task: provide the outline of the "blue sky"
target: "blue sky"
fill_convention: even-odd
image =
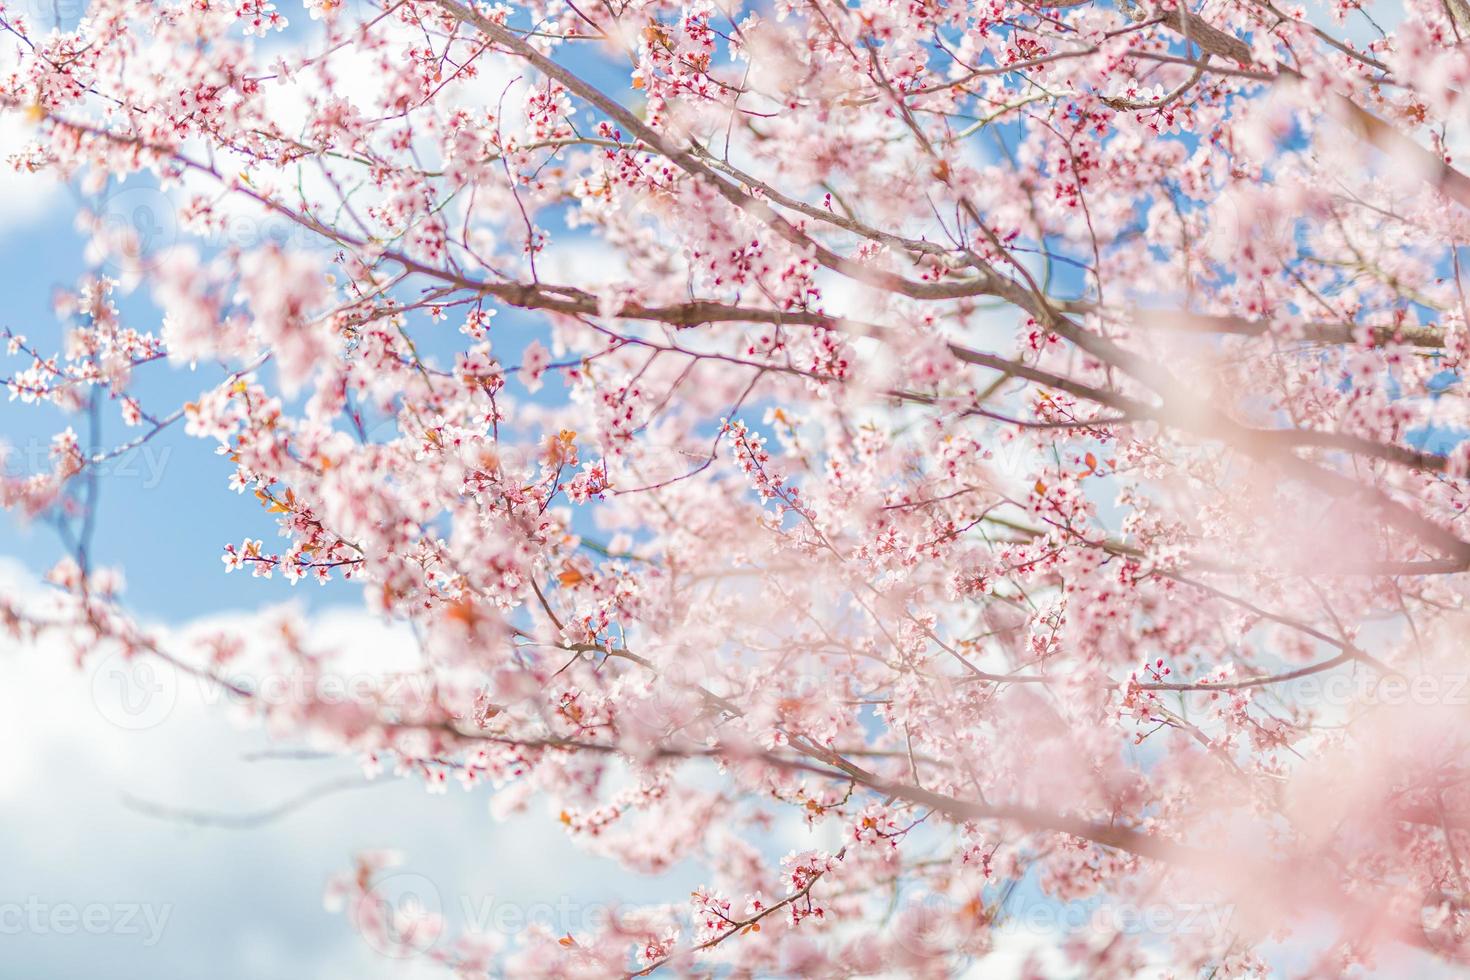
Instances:
[[[394,847],[406,854],[402,872],[430,885],[455,931],[466,914],[514,934],[528,920],[578,932],[603,904],[679,898],[698,882],[688,867],[662,882],[628,877],[609,862],[578,852],[540,802],[504,821],[490,817],[488,788],[429,799],[421,783],[388,779],[327,795],[277,820],[244,829],[202,826],[140,813],[128,798],[195,810],[245,816],[361,774],[356,759],[253,759],[252,754],[279,746],[257,729],[241,726],[217,696],[174,678],[165,711],[140,729],[112,695],[107,661],[76,671],[70,652],[50,643],[23,651],[0,639],[0,730],[10,747],[0,771],[0,977],[106,976],[121,980],[184,976],[328,978],[444,975],[379,956],[321,903],[325,883],[364,849]],[[247,533],[272,540],[275,530],[254,500],[227,490],[230,465],[177,425],[117,462],[103,483],[93,560],[125,570],[130,607],[153,623],[181,625],[210,614],[236,615],[290,599],[314,611],[339,610],[317,624],[322,641],[382,642],[383,631],[361,613],[357,586],[338,582],[326,588],[224,574],[220,548]],[[0,180],[0,325],[25,335],[40,351],[57,350],[64,328],[50,309],[54,290],[71,287],[86,270],[74,216],[82,200],[69,188],[7,170]],[[37,580],[64,552],[52,526],[0,513],[0,593],[43,592]],[[3,463],[11,476],[34,468],[56,428],[84,423],[36,406],[0,400],[0,439],[11,448]],[[168,410],[220,377],[213,365],[191,372],[157,363],[139,371],[144,406]],[[158,314],[141,290],[117,297],[126,323],[156,330]],[[0,153],[10,154],[27,138],[22,123],[0,121]],[[105,412],[103,444],[132,437],[113,412]],[[150,199],[146,179],[122,187]],[[310,23],[298,6],[287,13],[301,24]],[[8,41],[0,41],[0,65],[11,56]],[[2,377],[24,364],[13,360],[0,367]],[[502,355],[519,345],[498,343]]]

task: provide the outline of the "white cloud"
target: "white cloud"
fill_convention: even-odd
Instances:
[[[0,118],[0,240],[22,232],[30,225],[49,212],[63,195],[64,186],[48,173],[38,173],[15,169],[10,163],[11,157],[24,151],[35,138],[35,126],[14,114],[2,114]]]
[[[276,748],[261,729],[233,724],[227,704],[189,680],[175,680],[168,710],[122,710],[110,672],[120,665],[104,659],[77,670],[72,652],[49,640],[28,648],[0,638],[0,811],[6,814],[6,833],[0,836],[0,922],[7,976],[90,975],[102,967],[111,980],[195,975],[224,980],[279,976],[302,980],[446,976],[437,966],[383,959],[354,934],[345,917],[324,911],[322,896],[327,877],[351,867],[356,852],[386,846],[404,852],[406,874],[422,875],[438,891],[451,936],[475,920],[515,931],[536,909],[562,909],[572,928],[580,928],[579,910],[610,902],[667,900],[688,893],[688,882],[631,878],[611,863],[577,850],[541,805],[500,823],[489,816],[487,787],[467,794],[455,783],[446,797],[430,797],[419,782],[385,779],[323,796],[279,819],[243,828],[213,827],[147,815],[127,805],[126,796],[193,811],[247,815],[361,774],[355,759],[258,758],[260,750]],[[363,649],[377,665],[389,663],[401,638],[365,614],[338,612],[313,620],[313,639]],[[47,918],[54,909],[135,906],[164,919],[160,936],[150,945],[147,932],[129,932],[119,919],[100,934],[63,933]],[[45,601],[45,588],[11,560],[0,558],[0,593],[27,602]],[[486,913],[511,905],[508,919]],[[211,627],[230,623],[230,617],[212,617]],[[39,928],[27,910],[40,910]]]

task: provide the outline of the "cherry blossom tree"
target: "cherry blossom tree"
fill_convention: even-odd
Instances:
[[[492,795],[498,812],[540,807],[577,843],[641,875],[696,861],[708,884],[574,934],[539,931],[508,945],[366,901],[391,857],[368,853],[327,892],[380,949],[436,959],[465,976],[952,975],[997,947],[1026,888],[1054,903],[1228,909],[1204,928],[1080,929],[1054,943],[1086,975],[1132,976],[1149,967],[1226,976],[1470,959],[1470,663],[1463,648],[1470,591],[1470,411],[1460,371],[1470,349],[1463,262],[1470,220],[1470,5],[1464,1],[1074,0],[477,3],[473,0],[306,0],[304,12],[264,0],[95,0],[68,30],[6,11],[0,106],[34,135],[12,164],[74,183],[92,272],[56,301],[65,342],[43,346],[40,325],[12,325],[5,378],[11,399],[76,414],[39,471],[5,475],[0,500],[19,517],[56,519],[73,553],[52,571],[54,609],[0,605],[0,623],[19,640],[62,636],[83,664],[120,650],[229,687],[283,743],[322,745],[445,791],[448,783]],[[314,638],[309,619],[272,618],[250,633],[175,637],[129,614],[116,572],[88,552],[102,463],[174,426],[218,447],[218,491],[254,494],[279,538],[220,528],[224,573],[315,583],[359,597],[373,617],[413,628],[417,684],[351,699],[260,697],[238,666],[256,656],[320,679],[349,655]],[[179,233],[163,243],[109,216],[109,200],[144,189],[167,203]],[[186,371],[198,393],[184,404],[149,403],[146,379]],[[795,825],[821,845],[778,856],[772,828]],[[116,417],[134,436],[99,445],[97,421]],[[120,298],[145,299],[155,318],[126,323]],[[287,232],[240,241],[241,218]]]

